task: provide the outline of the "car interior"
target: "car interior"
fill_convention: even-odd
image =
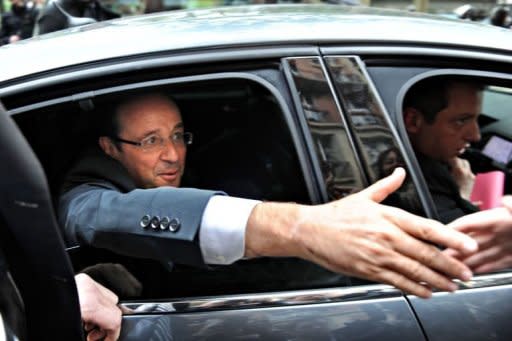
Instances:
[[[78,102],[69,101],[14,115],[15,120],[36,152],[45,170],[55,205],[58,199],[60,188],[68,170],[80,157],[82,151],[97,141],[97,125],[106,110],[111,110],[112,104],[142,91],[162,93],[172,98],[181,110],[186,130],[194,133],[194,143],[188,147],[186,171],[181,185],[188,187],[221,190],[231,195],[261,200],[290,201],[301,203],[311,203],[296,149],[282,111],[275,97],[263,86],[253,81],[237,79],[227,79],[136,89],[83,99]],[[88,247],[68,249],[76,272],[99,263],[121,263],[144,285],[140,298],[161,298],[274,291],[322,287],[334,285],[347,285],[358,280],[332,273],[308,262],[296,259],[264,259],[242,260],[230,266],[212,266],[204,270],[177,264],[170,269],[168,265],[154,261],[124,257],[105,250]],[[111,288],[116,283],[110,283],[108,278],[101,277],[96,279]],[[117,294],[122,298],[134,298],[123,296],[123,288],[118,288]]]

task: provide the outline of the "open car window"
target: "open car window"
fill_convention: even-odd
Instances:
[[[405,96],[404,105],[404,121],[407,121],[407,107],[418,106],[420,112],[437,112],[434,121],[426,124],[427,130],[434,128],[429,140],[413,132],[410,140],[440,220],[447,223],[467,214],[500,206],[502,196],[511,193],[510,183],[512,174],[511,162],[512,158],[512,116],[508,108],[512,105],[511,87],[512,82],[506,79],[472,74],[468,72],[462,74],[445,74],[422,78],[411,86]],[[451,89],[455,86],[462,90],[460,83],[469,90],[453,91],[451,97],[446,96],[446,104],[449,99],[455,102],[455,97],[464,99],[465,104],[457,107],[453,106],[449,107],[442,101],[430,100],[430,107],[412,98],[414,91],[428,92],[436,98],[442,97],[438,91],[430,91],[432,84],[438,84],[440,88]],[[468,160],[471,172],[477,177],[462,176],[454,170],[455,166],[446,160],[449,153],[453,159]],[[478,97],[469,97],[472,93],[478,93]]]
[[[217,79],[211,75],[203,80],[178,82],[174,81],[162,81],[160,85],[134,84],[126,87],[98,90],[94,97],[84,98],[78,102],[68,101],[13,115],[41,159],[49,178],[54,201],[58,201],[58,196],[67,171],[80,157],[82,151],[97,143],[97,123],[114,102],[136,95],[140,92],[156,92],[165,94],[175,100],[181,111],[186,130],[194,133],[194,141],[187,151],[187,164],[182,186],[223,191],[233,196],[262,200],[287,201],[309,204],[313,202],[310,180],[304,175],[308,168],[304,163],[304,156],[293,117],[285,99],[267,83],[254,77],[221,77]],[[333,273],[306,261],[289,258],[277,259],[263,258],[239,261],[229,266],[214,266],[200,269],[178,264],[170,268],[161,262],[120,256],[107,250],[82,247],[69,250],[76,272],[97,263],[121,263],[143,283],[142,296],[120,298],[163,298],[276,291],[362,284],[368,282]]]

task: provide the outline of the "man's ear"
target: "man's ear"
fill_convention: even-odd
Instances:
[[[100,146],[104,153],[117,160],[119,159],[119,155],[120,151],[110,138],[106,136],[101,136],[98,141]]]
[[[404,121],[405,127],[408,133],[410,134],[414,134],[418,132],[423,122],[423,117],[421,113],[417,109],[410,107],[406,107],[403,112]]]

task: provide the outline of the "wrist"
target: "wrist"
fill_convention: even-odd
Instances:
[[[300,256],[301,250],[299,232],[301,225],[303,210],[306,206],[286,203],[273,203],[267,202],[256,205],[249,217],[246,231],[245,246],[245,257],[269,256],[274,257],[279,257]]]

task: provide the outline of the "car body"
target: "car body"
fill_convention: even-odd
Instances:
[[[72,274],[100,258],[75,249],[68,249],[69,261],[52,209],[64,175],[85,146],[95,141],[88,127],[112,99],[151,89],[171,94],[182,110],[186,126],[195,133],[195,142],[188,152],[186,184],[194,187],[220,189],[236,196],[317,204],[353,193],[382,178],[378,158],[389,149],[397,149],[410,176],[401,191],[413,199],[394,205],[436,219],[435,207],[409,142],[402,122],[401,103],[408,88],[418,80],[433,76],[458,75],[486,81],[482,134],[487,138],[498,136],[512,141],[512,117],[506,106],[511,100],[512,33],[504,29],[417,14],[364,8],[322,5],[279,5],[238,7],[162,13],[98,23],[38,37],[0,48],[0,99],[7,113],[2,113],[2,179],[12,179],[2,184],[2,249],[6,265],[2,282],[16,294],[10,303],[1,305],[5,330],[30,339],[50,333],[57,339],[80,338],[81,330]],[[145,267],[146,285],[155,285],[152,295],[121,301],[133,312],[124,316],[121,340],[256,339],[358,339],[457,340],[510,339],[512,332],[508,319],[512,314],[512,273],[508,271],[479,275],[452,294],[438,292],[428,301],[409,296],[394,288],[328,272],[306,262],[290,259],[260,259],[212,269],[179,268],[165,274]],[[101,261],[119,260],[113,255],[102,255]],[[15,322],[25,318],[27,328]]]

